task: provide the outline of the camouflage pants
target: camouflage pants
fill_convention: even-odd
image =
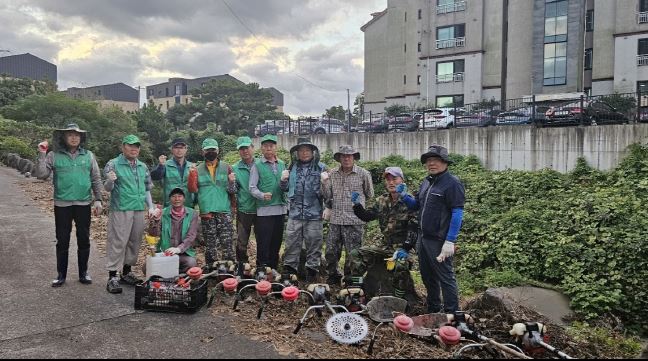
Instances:
[[[211,213],[211,218],[202,218],[201,221],[203,236],[205,243],[205,261],[208,266],[217,261],[235,260],[233,225],[231,215],[226,213]]]
[[[364,225],[341,225],[329,224],[329,231],[326,243],[326,251],[325,256],[327,263],[327,271],[329,277],[340,276],[340,272],[338,268],[338,264],[341,257],[342,248],[344,247],[346,255],[344,267],[344,274],[349,275],[351,271],[350,268],[350,258],[349,256],[352,251],[360,248],[362,241],[364,230]]]
[[[384,249],[377,247],[365,246],[358,249],[352,250],[350,254],[351,268],[351,276],[365,276],[367,269],[379,263],[386,268],[386,258],[392,258],[394,250]],[[410,262],[407,260],[396,260],[395,268],[389,273],[393,276],[391,281],[395,296],[402,297],[404,292],[408,287],[410,280]]]

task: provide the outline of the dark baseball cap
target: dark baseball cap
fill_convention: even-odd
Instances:
[[[177,188],[172,189],[169,195],[169,197],[171,197],[175,194],[183,194],[181,195],[185,196],[185,193],[183,189],[179,187],[175,187]]]
[[[186,146],[187,145],[186,141],[182,138],[175,138],[172,142],[172,147],[176,146],[177,145],[181,144]]]

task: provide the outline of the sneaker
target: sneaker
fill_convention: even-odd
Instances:
[[[51,286],[54,287],[61,287],[65,282],[65,278],[59,277],[58,278],[52,281]]]
[[[89,274],[87,273],[85,273],[85,274],[79,277],[79,281],[83,284],[89,285],[87,284],[92,284],[92,280]]]
[[[108,281],[106,288],[109,293],[115,294],[122,293],[122,288],[119,282],[119,278],[115,277],[111,277]]]
[[[143,282],[144,281],[140,279],[132,272],[127,273],[129,274],[123,275],[121,276],[120,281],[129,285],[133,286],[139,284]]]

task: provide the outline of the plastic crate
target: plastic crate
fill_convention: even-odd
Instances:
[[[147,281],[136,286],[135,291],[135,298],[134,309],[141,310],[182,313],[193,313],[199,310],[207,301],[208,292],[207,281],[203,280],[196,282],[192,281],[192,285],[191,289],[181,289],[176,286],[174,279],[165,279],[157,276],[153,276]],[[153,288],[153,282],[159,282],[160,288]]]

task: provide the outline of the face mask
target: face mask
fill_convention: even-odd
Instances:
[[[213,161],[218,158],[218,153],[214,152],[209,152],[204,155],[205,159],[209,161]]]

